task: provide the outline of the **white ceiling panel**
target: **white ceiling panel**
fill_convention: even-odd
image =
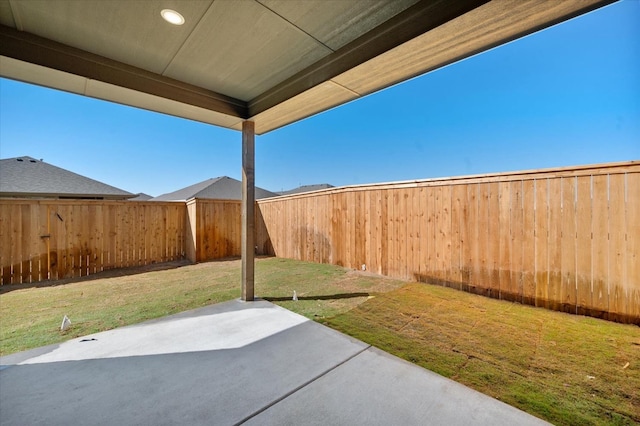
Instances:
[[[208,8],[213,0],[168,1],[163,0],[126,1],[117,0],[30,0],[10,2],[17,29],[37,35],[80,49],[157,73],[162,73],[167,65]],[[160,14],[161,9],[175,7],[185,18],[185,25],[175,26],[164,21]]]
[[[312,36],[330,48],[334,51],[367,32],[416,3],[419,0],[358,0],[354,1],[336,0],[306,0],[302,2],[287,0],[258,0],[264,5]],[[328,21],[332,25],[327,25]]]
[[[13,16],[13,14],[9,0],[0,0],[0,24],[14,28],[15,28],[15,22]]]
[[[311,65],[319,59],[332,52],[327,48],[260,4],[252,0],[238,0],[234,1],[215,1],[165,72],[166,76],[228,95],[246,101],[251,99],[304,68]]]

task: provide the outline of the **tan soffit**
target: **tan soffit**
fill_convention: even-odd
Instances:
[[[413,77],[441,67],[607,4],[613,0],[303,0],[152,0],[138,1],[0,0],[0,76],[32,83],[238,130],[243,120],[254,120],[259,135]],[[162,8],[173,8],[185,15],[185,25],[177,27],[168,25],[158,16]]]

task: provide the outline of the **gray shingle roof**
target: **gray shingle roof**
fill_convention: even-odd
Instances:
[[[333,185],[324,183],[325,184],[319,184],[305,185],[286,191],[279,192],[278,194],[283,195],[288,195],[316,191],[335,187]]]
[[[211,199],[240,200],[242,197],[242,183],[235,179],[223,175],[222,177],[212,178],[181,189],[170,193],[163,194],[150,200],[153,201],[185,201],[192,198]],[[255,191],[256,199],[268,198],[277,196],[279,195],[256,186]]]
[[[125,199],[132,198],[134,194],[55,166],[28,156],[0,160],[0,197],[57,198],[80,198]]]

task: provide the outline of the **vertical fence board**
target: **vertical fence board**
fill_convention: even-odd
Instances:
[[[523,258],[523,199],[522,188],[523,182],[520,180],[511,182],[511,207],[510,205],[511,215],[510,219],[511,227],[511,268],[511,292],[515,301],[522,302],[523,290],[522,270]]]
[[[433,208],[434,206],[433,215],[433,230],[434,234],[433,263],[431,274],[436,283],[442,283],[441,278],[442,274],[443,244],[443,226],[442,221],[443,214],[442,191],[442,186],[437,186],[432,189],[434,195]]]
[[[10,224],[9,222],[11,217],[10,212],[10,206],[6,204],[0,204],[0,243],[0,258],[1,278],[0,285],[11,284],[11,245]]]
[[[20,269],[21,272],[20,283],[29,283],[31,276],[31,268],[30,259],[31,255],[30,250],[31,246],[29,242],[33,237],[31,234],[32,231],[31,226],[31,205],[21,205],[20,212],[21,217],[20,224],[20,228],[18,228],[18,234],[21,239],[21,250],[16,253],[21,262]]]
[[[346,245],[345,249],[346,253],[347,262],[345,266],[356,269],[356,237],[357,217],[358,211],[356,203],[356,193],[351,192],[346,195],[346,204],[344,208],[347,219],[347,226],[346,230],[347,234]]]
[[[626,175],[626,203],[627,209],[626,213],[627,235],[626,266],[627,270],[627,315],[631,318],[640,318],[640,173],[634,172]]]
[[[535,277],[535,225],[535,212],[534,208],[535,200],[535,181],[526,179],[523,183],[523,232],[522,255],[522,287],[523,291],[522,298],[524,304],[535,305],[536,290]]]
[[[381,267],[381,205],[381,191],[371,191],[370,207],[372,212],[371,218],[372,222],[371,230],[371,238],[370,242],[371,246],[371,270],[379,274],[382,274]]]
[[[625,174],[612,174],[609,178],[609,248],[608,266],[609,274],[609,288],[610,292],[609,307],[609,313],[612,319],[623,320],[627,312],[626,301],[627,296],[625,285],[627,279],[626,272],[626,256],[627,252],[626,241],[626,232],[621,231],[627,229],[626,222],[625,193]]]
[[[307,241],[308,245],[308,257],[310,261],[314,262],[318,262],[320,249],[318,239],[318,225],[319,219],[318,204],[320,201],[317,197],[312,197],[307,199],[307,204],[311,214],[308,237]]]
[[[451,204],[452,202],[451,185],[442,186],[441,199],[441,234],[442,239],[441,246],[442,254],[440,279],[448,285],[449,271],[451,267],[451,247],[452,249],[451,236],[452,229],[451,220]]]
[[[507,182],[499,182],[499,245],[500,249],[499,286],[499,295],[500,299],[509,298],[509,294],[512,290],[511,281],[511,257],[510,250],[511,246],[510,225],[510,207],[511,203],[510,184]]]
[[[561,204],[562,190],[560,178],[553,178],[549,180],[549,246],[548,255],[549,283],[548,281],[550,306],[554,310],[559,310],[562,296],[561,286],[562,287],[561,267],[562,263],[562,252],[558,241],[561,241],[562,221]]]
[[[488,242],[487,249],[487,262],[489,286],[489,291],[488,295],[498,299],[500,292],[500,251],[500,215],[499,184],[496,182],[490,182],[488,190],[487,208],[488,214],[488,223],[487,238]]]
[[[380,193],[380,234],[379,238],[380,244],[380,270],[383,275],[388,275],[389,271],[388,261],[389,251],[389,191],[383,190]]]
[[[152,252],[152,244],[154,215],[155,209],[146,206],[145,210],[143,213],[143,223],[141,223],[142,236],[141,237],[141,243],[144,253],[142,265],[146,265],[152,263],[155,258]],[[194,207],[194,220],[200,212]],[[202,255],[201,253],[197,253],[196,256]]]
[[[46,251],[47,249],[47,261],[49,270],[47,279],[58,279],[58,251],[57,253],[58,240],[56,232],[54,232],[53,227],[55,224],[53,207],[47,202],[47,215],[45,219],[47,231],[46,234],[50,236],[47,240]]]
[[[535,228],[534,232],[535,238],[535,264],[536,306],[548,308],[550,303],[548,282],[549,274],[548,262],[549,230],[548,179],[537,179],[535,186],[536,190],[535,207]]]
[[[481,276],[480,271],[480,253],[478,237],[479,236],[478,203],[478,194],[479,184],[468,185],[467,197],[468,209],[469,214],[468,219],[469,244],[468,261],[470,267],[469,288],[471,292],[476,293],[480,292],[479,288]]]
[[[337,265],[343,266],[342,253],[343,236],[341,230],[341,198],[343,194],[337,194],[331,198],[332,210],[332,222],[331,237],[333,242],[333,263]],[[287,222],[279,222],[283,224]]]
[[[12,205],[10,211],[10,216],[11,220],[10,224],[11,228],[10,235],[10,247],[11,283],[14,284],[21,283],[22,271],[22,238],[21,234],[22,230],[21,220],[22,221],[21,205]]]
[[[354,269],[360,269],[361,265],[364,263],[363,244],[365,240],[364,227],[364,209],[363,203],[364,199],[362,190],[354,193],[353,202],[354,219],[353,246],[353,257],[352,264]]]
[[[40,237],[44,234],[40,226],[41,210],[40,202],[32,205],[29,217],[31,230],[32,234],[30,239],[25,242],[29,245],[30,267],[31,267],[30,274],[28,278],[28,283],[37,282],[42,280],[41,261],[41,253],[43,252],[44,240]]]
[[[402,198],[402,194],[398,191],[394,191],[390,197],[392,201],[391,207],[392,209],[390,213],[392,224],[392,235],[390,252],[392,253],[391,261],[390,276],[397,278],[401,276],[400,271],[400,259],[401,245],[403,245],[403,241],[401,241],[402,236],[401,223],[401,218],[399,214],[401,210]]]
[[[477,223],[478,257],[479,265],[477,286],[478,284],[478,293],[487,297],[490,292],[490,264],[491,262],[489,250],[489,196],[490,187],[488,183],[482,183],[478,185],[478,198]]]
[[[592,284],[592,308],[594,311],[592,315],[600,316],[608,311],[609,298],[608,289],[608,175],[593,176],[592,185],[593,196],[592,205],[592,231],[593,235],[592,248],[593,269]]]
[[[88,237],[87,252],[87,275],[97,273],[96,263],[98,250],[97,247],[99,236],[98,227],[96,222],[97,220],[97,208],[95,204],[87,205],[86,215]]]
[[[575,209],[576,185],[576,181],[575,177],[570,177],[566,178],[562,178],[562,227],[560,244],[562,253],[561,264],[562,285],[561,290],[561,309],[566,312],[570,312],[575,313],[576,302],[577,298],[576,281],[576,213]]]
[[[592,201],[591,194],[591,176],[579,176],[577,180],[576,221],[576,227],[578,231],[576,238],[576,275],[577,297],[576,308],[578,314],[585,314],[592,305],[591,276],[592,243],[591,222],[591,218],[592,210],[591,205]]]
[[[420,212],[420,188],[412,188],[410,192],[409,206],[410,212],[410,221],[409,223],[412,242],[410,250],[411,252],[410,266],[408,269],[409,278],[416,281],[420,281],[420,262],[421,244],[420,223],[421,219]]]
[[[426,187],[426,209],[425,214],[426,218],[425,239],[427,249],[426,254],[426,261],[425,266],[426,272],[425,276],[432,280],[434,277],[434,272],[436,269],[436,259],[435,252],[436,254],[435,221],[435,193],[433,187]]]
[[[452,185],[451,208],[451,257],[451,268],[449,278],[452,287],[461,290],[463,263],[461,258],[462,248],[462,243],[461,224],[463,213],[463,200],[466,196],[465,187],[462,185]],[[421,204],[420,208],[422,213],[423,209]],[[424,250],[422,245],[421,250]]]

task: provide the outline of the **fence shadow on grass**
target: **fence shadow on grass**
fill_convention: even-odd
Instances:
[[[55,280],[50,280],[28,283],[7,284],[0,286],[0,294],[5,294],[12,291],[29,288],[50,287],[73,283],[91,281],[101,279],[112,278],[135,275],[150,272],[174,269],[193,264],[189,261],[184,259],[174,261],[153,263],[146,265],[135,266],[122,268],[114,268],[79,277],[71,277]]]
[[[369,293],[361,292],[355,293],[344,293],[329,295],[303,296],[298,296],[297,299],[300,300],[333,300],[353,298],[364,297],[368,297],[371,295]],[[278,297],[262,296],[261,299],[271,302],[275,302],[288,301],[292,300],[292,296],[282,297]]]

